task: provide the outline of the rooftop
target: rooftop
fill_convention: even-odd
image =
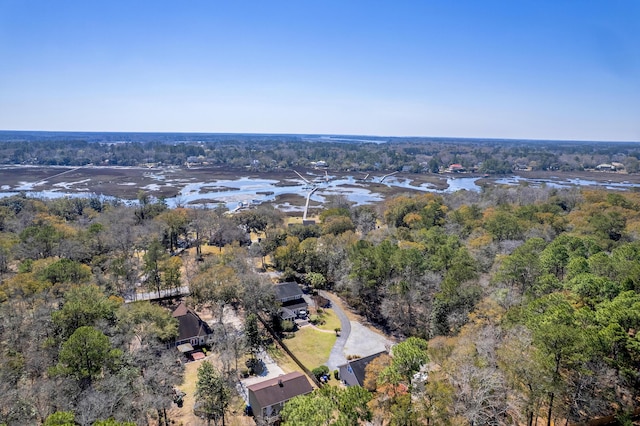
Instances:
[[[193,310],[187,307],[184,303],[180,303],[180,305],[173,311],[172,316],[179,320],[179,328],[178,326],[179,335],[177,339],[179,341],[191,338],[197,336],[205,336],[212,333],[212,331],[208,324],[201,319]]]
[[[282,302],[285,301],[303,297],[303,293],[298,284],[294,282],[284,282],[286,283],[276,284],[274,287],[276,299]]]
[[[353,373],[356,377],[358,381],[358,383],[362,386],[364,382],[366,366],[377,357],[387,352],[383,351],[372,355],[354,360],[352,360],[342,365],[349,365]]]
[[[248,390],[253,393],[261,407],[265,407],[286,401],[296,396],[306,394],[312,392],[313,388],[307,379],[305,375],[299,372],[293,372],[287,374],[248,386]]]

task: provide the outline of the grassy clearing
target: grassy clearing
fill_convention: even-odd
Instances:
[[[286,354],[279,346],[274,344],[267,349],[268,352],[271,357],[285,373],[289,373],[294,371],[298,371],[302,372],[299,366]]]
[[[333,309],[323,309],[322,313],[318,314],[319,319],[321,319],[325,323],[317,325],[318,328],[324,330],[333,331],[337,328],[341,328],[341,324],[340,320]]]
[[[306,367],[310,370],[326,363],[329,357],[332,348],[337,338],[336,333],[328,333],[317,331],[310,327],[304,327],[295,332],[295,337],[289,339],[285,339],[284,342],[287,346]]]
[[[285,217],[284,222],[285,226],[287,226],[290,224],[302,224],[303,220],[302,216],[292,216],[290,217]],[[315,223],[319,223],[319,216],[313,216],[311,215],[307,217],[307,220],[313,220],[317,222]]]
[[[201,361],[187,363],[185,367],[183,384],[177,387],[182,391],[185,392],[184,403],[181,408],[174,406],[170,412],[169,417],[178,424],[198,424],[202,421],[192,413],[195,402],[195,394],[197,378],[197,368],[201,365]]]
[[[206,422],[193,414],[193,409],[195,402],[195,395],[197,379],[197,371],[203,361],[188,362],[185,366],[184,383],[177,388],[186,393],[184,401],[183,407],[179,408],[175,406],[169,411],[169,418],[172,420],[172,424],[187,426],[207,425]],[[226,417],[226,424],[229,426],[244,426],[255,425],[255,422],[250,417],[244,416],[243,412],[245,405],[244,400],[232,389],[232,398],[230,402]],[[216,367],[220,368],[218,361],[215,357],[208,357],[207,360],[213,363]]]
[[[201,245],[201,252],[203,256],[206,255],[219,255],[223,254],[228,250],[226,247],[222,247],[222,250],[220,247],[205,244]],[[195,256],[196,248],[192,247],[187,250],[190,256]]]

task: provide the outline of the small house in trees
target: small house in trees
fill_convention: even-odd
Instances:
[[[175,346],[178,346],[188,344],[192,346],[199,346],[212,343],[213,341],[213,331],[210,326],[197,315],[193,310],[189,308],[183,302],[173,311],[172,316],[177,319],[179,323],[178,328],[178,336],[175,342]]]
[[[280,315],[283,320],[292,320],[307,313],[308,305],[303,296],[305,296],[296,282],[287,282],[274,285],[274,288],[277,301],[281,303]]]
[[[605,164],[600,164],[596,166],[596,170],[601,171],[616,171],[616,167],[612,164],[608,164],[604,163]]]
[[[305,375],[299,372],[293,372],[287,374],[248,386],[248,397],[250,406],[256,421],[257,425],[268,425],[277,424],[280,420],[280,412],[287,401],[297,396],[310,393],[313,389]]]
[[[456,164],[452,164],[448,167],[447,171],[451,173],[459,173],[464,172],[467,170],[461,164],[455,163]]]
[[[384,351],[365,357],[348,361],[346,364],[338,366],[340,379],[348,386],[363,386],[365,377],[365,369],[372,361],[382,354],[387,353]]]

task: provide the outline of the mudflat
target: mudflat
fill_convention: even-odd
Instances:
[[[218,167],[199,167],[195,168],[179,167],[124,167],[86,166],[77,168],[56,166],[11,166],[0,166],[0,191],[52,191],[70,193],[93,193],[127,199],[135,199],[139,191],[143,190],[150,195],[168,198],[178,196],[181,190],[190,183],[211,182],[244,178],[274,181],[273,187],[300,186],[301,180],[296,172],[290,169],[264,171],[238,168]],[[395,193],[411,191],[407,188],[398,188],[363,179],[367,176],[381,178],[384,173],[336,172],[326,172],[334,179],[353,177],[358,180],[358,187],[364,186],[370,191],[387,196]],[[446,189],[446,176],[409,174],[404,175],[396,174],[414,185],[429,183],[436,189]],[[325,171],[310,169],[295,169],[309,180],[322,179],[325,175]],[[223,192],[227,189],[208,189],[211,200],[215,198],[216,193]],[[286,197],[288,202],[299,204],[298,197]],[[351,186],[345,183],[344,187]]]
[[[91,193],[117,197],[123,199],[135,199],[141,190],[152,196],[169,198],[178,196],[181,190],[189,184],[246,178],[251,179],[272,180],[275,187],[299,187],[302,181],[296,171],[309,180],[322,180],[327,176],[333,179],[344,179],[352,177],[355,182],[340,184],[342,188],[356,187],[363,188],[384,198],[401,193],[412,192],[411,188],[380,183],[383,172],[364,173],[355,171],[340,172],[298,168],[265,171],[239,168],[212,166],[188,168],[184,167],[120,167],[90,166],[78,167],[5,165],[0,167],[0,192],[29,192],[52,191],[63,193]],[[574,172],[546,171],[520,171],[513,174],[522,178],[534,180],[538,179],[565,182],[577,179],[602,183],[629,183],[632,187],[636,185],[640,186],[640,174],[607,173],[590,171]],[[486,176],[466,174],[431,174],[397,173],[393,178],[403,180],[411,186],[418,186],[428,184],[435,190],[445,190],[448,186],[447,179],[453,178],[479,177],[478,184],[483,186],[492,184],[496,179],[504,176]],[[293,193],[277,197],[280,203],[284,202],[293,205],[301,205],[305,199]],[[213,200],[230,188],[208,189],[207,201]]]

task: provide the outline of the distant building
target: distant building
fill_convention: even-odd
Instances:
[[[596,170],[601,171],[616,171],[616,167],[612,164],[603,163],[596,166]]]
[[[308,394],[314,390],[305,375],[299,372],[293,372],[281,376],[248,386],[248,397],[250,406],[258,426],[267,425],[279,424],[280,420],[280,412],[287,401],[297,396]]]
[[[205,157],[201,155],[197,156],[191,156],[187,157],[187,163],[192,164],[201,164],[205,161]]]
[[[357,386],[355,385],[363,386],[365,377],[365,370],[367,365],[375,359],[386,352],[383,351],[378,353],[365,357],[349,361],[345,364],[338,366],[340,378],[340,380],[344,381],[347,386]]]
[[[611,165],[617,170],[621,170],[625,168],[624,165],[624,164],[617,162],[612,162]]]
[[[450,165],[447,170],[448,172],[455,173],[465,172],[466,171],[465,167],[460,164],[456,163]]]

